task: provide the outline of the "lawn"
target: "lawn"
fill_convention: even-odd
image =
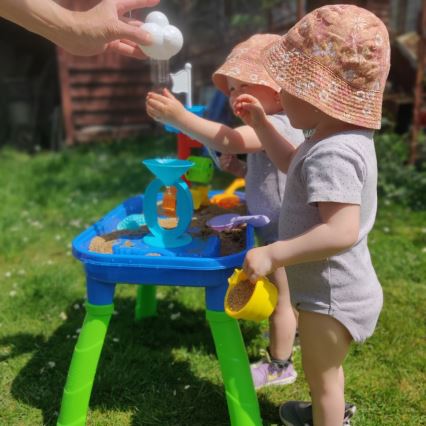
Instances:
[[[71,255],[70,242],[80,232],[126,198],[142,192],[152,177],[139,162],[143,158],[176,152],[173,139],[158,138],[87,146],[56,153],[41,153],[31,156],[8,149],[0,150],[0,289],[0,425],[52,425],[56,422],[64,384],[74,346],[84,315],[83,303],[85,295],[84,276],[81,266]],[[115,308],[94,385],[88,418],[88,425],[111,426],[115,425],[218,426],[229,424],[220,373],[211,336],[204,317],[203,296],[201,289],[160,287],[158,291],[159,317],[135,323],[133,319],[135,286],[120,285],[117,290]],[[385,294],[385,303],[375,335],[363,345],[353,347],[345,365],[347,399],[357,404],[358,411],[353,422],[354,426],[403,425],[426,425],[426,356],[425,352],[426,272],[426,211],[412,211],[381,201],[375,228],[370,235],[370,247],[374,263]],[[278,424],[277,406],[287,399],[308,399],[308,392],[300,364],[300,352],[294,355],[300,379],[292,386],[258,392],[264,424]],[[266,324],[240,322],[250,358],[255,360],[265,343]],[[216,176],[215,188],[223,187],[230,179],[225,176]]]

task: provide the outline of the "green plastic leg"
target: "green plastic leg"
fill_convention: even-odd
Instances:
[[[65,387],[57,426],[78,426],[85,425],[88,407],[92,388],[98,362],[111,316],[114,308],[113,304],[97,306],[86,303],[86,316],[77,342],[71,362]]]
[[[147,317],[152,317],[157,315],[157,307],[156,290],[156,286],[152,285],[138,285],[135,311],[135,319],[140,320]]]
[[[222,312],[206,310],[206,316],[211,328],[218,358],[222,373],[230,418],[232,426],[261,426],[262,424],[257,397],[254,387],[250,371],[248,359],[238,322]]]

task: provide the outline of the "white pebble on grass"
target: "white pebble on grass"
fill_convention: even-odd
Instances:
[[[15,290],[13,290],[9,292],[9,296],[11,297],[15,297],[17,293]]]
[[[79,310],[80,309],[80,305],[77,303],[73,305],[74,310]]]
[[[48,363],[48,367],[50,368],[54,368],[56,365],[57,364],[53,361],[49,361]]]
[[[65,321],[68,318],[65,312],[61,312],[59,315],[60,318]]]
[[[184,388],[184,390],[186,390],[190,388],[190,385],[185,385]]]
[[[383,232],[388,233],[390,232],[390,228],[388,227],[384,227],[383,230]]]
[[[175,320],[181,317],[181,313],[180,312],[176,312],[178,313],[172,314],[170,315],[170,319],[173,320]]]
[[[115,337],[112,339],[113,342],[118,343],[119,342],[119,338]]]
[[[58,241],[62,239],[62,236],[60,235],[55,235],[55,240],[56,240]]]

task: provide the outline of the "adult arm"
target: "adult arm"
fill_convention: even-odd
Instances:
[[[75,12],[64,8],[52,0],[2,0],[0,4],[0,16],[44,37],[73,54],[83,56],[89,56],[98,54],[108,50],[112,50],[124,55],[140,58],[146,58],[137,44],[147,45],[151,42],[150,35],[139,28],[141,23],[137,20],[125,18],[124,14],[134,9],[155,6],[160,0],[103,0],[91,9],[81,12]]]

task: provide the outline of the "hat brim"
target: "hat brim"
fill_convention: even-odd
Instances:
[[[214,85],[227,96],[229,96],[227,77],[231,77],[248,84],[259,85],[268,87],[277,92],[279,92],[280,88],[269,75],[265,70],[262,64],[254,64],[251,62],[240,60],[241,65],[237,66],[234,62],[228,61],[226,62],[213,73],[212,80]]]
[[[311,104],[329,116],[348,123],[371,129],[381,129],[381,119],[383,95],[382,91],[362,90],[351,85],[313,58],[306,55],[299,50],[286,43],[285,40],[280,40],[262,50],[262,56],[265,69],[278,86],[290,94]]]

